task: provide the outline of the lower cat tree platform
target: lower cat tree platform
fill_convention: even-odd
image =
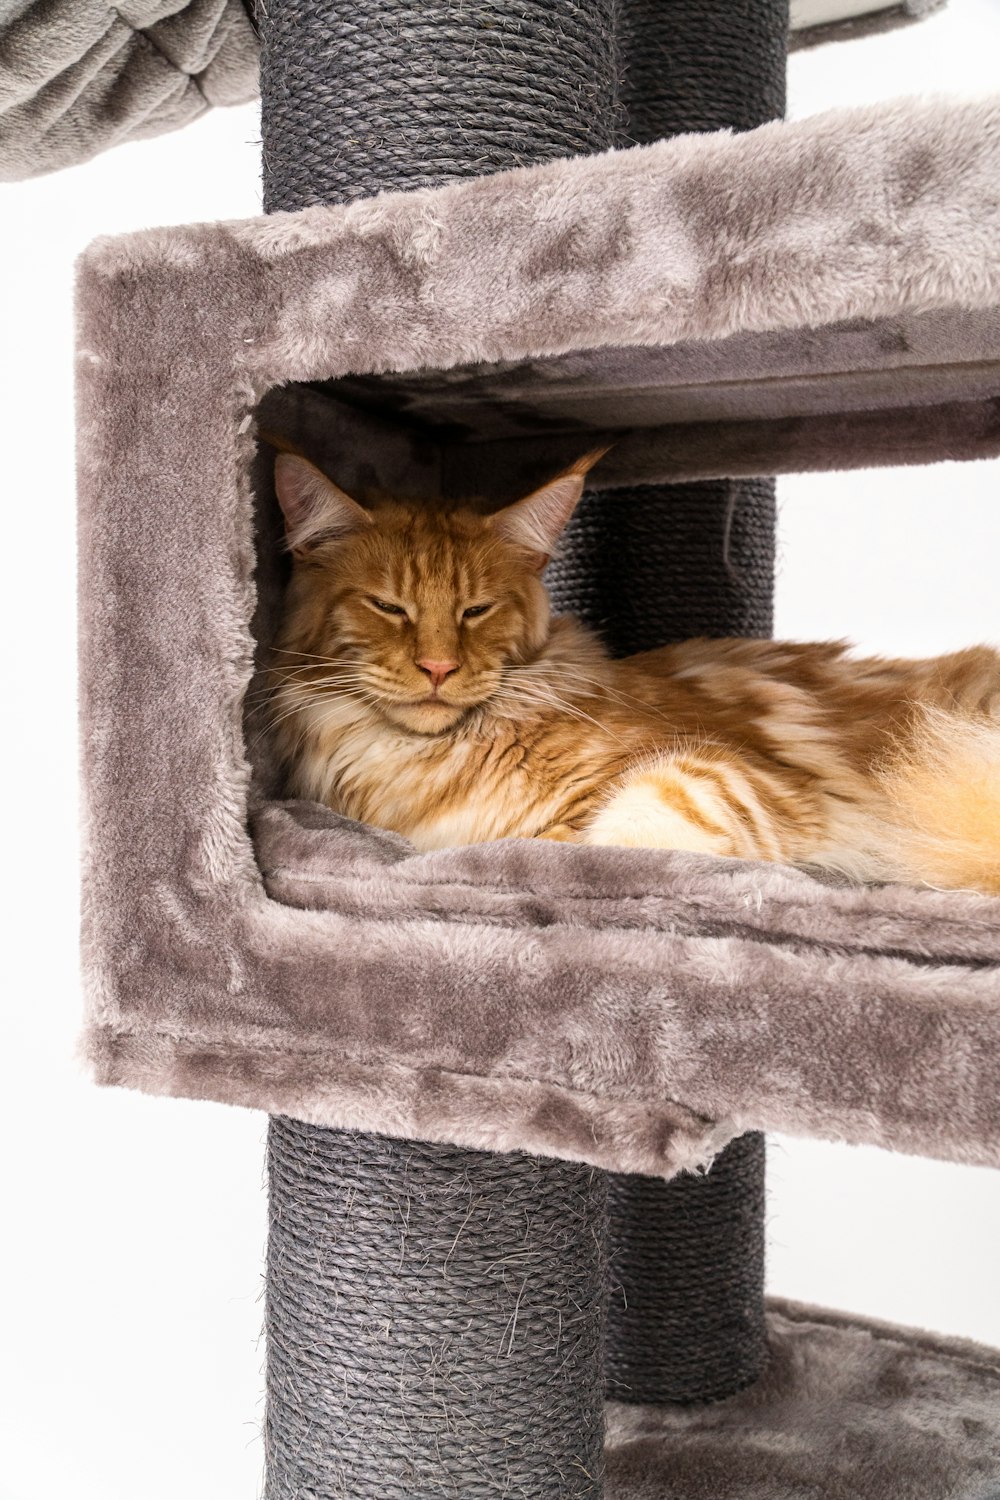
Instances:
[[[606,1500],[827,1500],[988,1500],[1000,1493],[1000,1353],[964,1341],[948,1340],[774,1300],[768,1305],[769,1362],[759,1382],[721,1403],[694,1407],[608,1405]]]
[[[343,1129],[548,1156],[657,1176],[704,1164],[740,1130],[779,1129],[1000,1166],[1000,902],[971,894],[832,886],[790,869],[659,853],[511,842],[417,856],[400,838],[351,824],[318,807],[280,802],[254,695],[255,654],[269,645],[281,576],[279,528],[254,430],[275,420],[346,487],[381,481],[415,497],[474,486],[494,501],[601,438],[617,439],[601,482],[613,487],[708,475],[984,456],[1000,453],[1000,104],[897,104],[543,166],[445,188],[225,225],[169,229],[95,243],[80,275],[80,460],[84,765],[87,823],[87,1053],[100,1082],[244,1104]],[[606,1494],[624,1500],[872,1495],[902,1500],[983,1500],[1000,1481],[995,1356],[898,1332],[873,1338],[846,1320],[774,1312],[770,1373],[723,1405],[689,1412],[610,1411]],[[744,1480],[708,1489],[709,1451]]]

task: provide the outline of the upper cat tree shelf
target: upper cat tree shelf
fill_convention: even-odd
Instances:
[[[733,1131],[761,1125],[1000,1164],[1000,902],[965,894],[829,888],[791,870],[653,853],[512,842],[417,857],[402,842],[313,809],[267,803],[268,769],[242,719],[255,645],[271,638],[278,529],[259,474],[260,525],[254,538],[254,424],[264,395],[350,489],[359,475],[415,493],[472,486],[497,496],[607,435],[619,440],[601,469],[607,483],[986,455],[1000,450],[1000,103],[897,104],[552,164],[444,188],[257,220],[159,230],[95,243],[80,268],[80,470],[90,1055],[102,1081],[250,1104],[347,1127],[578,1157],[627,1170],[662,1172],[705,1157]]]

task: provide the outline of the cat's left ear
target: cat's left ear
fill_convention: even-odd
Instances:
[[[506,540],[523,548],[537,557],[539,570],[548,562],[565,527],[581,498],[587,473],[609,450],[605,447],[586,454],[571,467],[531,494],[494,514],[492,520],[494,528]]]
[[[320,542],[341,539],[372,526],[372,516],[302,456],[285,451],[278,454],[275,463],[275,485],[277,497],[285,518],[288,547],[294,553],[302,557]]]

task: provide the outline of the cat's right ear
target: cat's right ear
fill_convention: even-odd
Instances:
[[[277,497],[284,516],[289,549],[298,556],[304,555],[321,542],[340,539],[367,529],[373,524],[372,516],[307,460],[295,454],[279,453],[275,461],[275,485]]]
[[[534,560],[534,565],[539,572],[548,562],[564,529],[581,498],[587,473],[610,449],[605,447],[588,453],[548,483],[522,499],[494,513],[490,519],[493,529],[506,540],[518,546]]]

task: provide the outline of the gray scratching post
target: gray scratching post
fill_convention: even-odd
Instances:
[[[626,1402],[721,1399],[753,1381],[765,1363],[764,1282],[764,1138],[753,1134],[733,1143],[705,1177],[665,1183],[614,1175],[610,1185],[610,1234],[613,1286],[608,1315],[608,1394]],[[640,487],[586,496],[550,577],[557,603],[601,629],[615,653],[626,654],[697,635],[769,635],[772,627],[775,508],[773,480]],[[642,144],[685,131],[752,128],[784,114],[788,0],[622,0],[619,20],[622,68],[620,144]]]
[[[605,1174],[571,1165],[339,1133],[286,1119],[275,1119],[270,1127],[267,1301],[268,1396],[265,1441],[268,1500],[311,1500],[315,1497],[384,1500],[486,1500],[522,1494],[536,1500],[594,1500],[602,1494],[603,1392],[595,1374],[601,1358],[601,1310],[606,1274],[603,1236],[595,1232],[603,1206]]]
[[[521,1493],[538,1500],[601,1500],[606,1179],[588,1167],[400,1142],[326,1130],[276,1117],[269,1128],[270,1218],[267,1305],[266,1500],[467,1500]],[[552,4],[547,0],[409,5],[403,0],[270,0],[261,10],[264,200],[267,211],[344,201],[386,189],[422,187],[612,145],[615,133],[617,85],[613,0]]]
[[[634,487],[586,493],[569,525],[560,553],[547,570],[546,580],[556,608],[577,615],[599,631],[615,655],[625,655],[698,635],[768,636],[771,632],[774,555],[774,481],[767,479]]]
[[[616,140],[617,83],[616,0],[441,0],[415,4],[410,0],[268,0],[260,15],[264,203],[266,212],[350,200],[388,190],[414,189],[609,148]]]
[[[623,117],[621,145],[643,144],[687,132],[751,129],[785,115],[789,0],[620,0],[619,28],[622,64],[621,102]]]
[[[764,1228],[764,1136],[751,1132],[732,1141],[705,1175],[686,1174],[669,1181],[613,1174],[609,1177],[612,1278],[606,1360],[608,1398],[632,1402],[688,1403],[722,1398],[752,1383],[761,1374],[767,1353],[763,1300]]]

